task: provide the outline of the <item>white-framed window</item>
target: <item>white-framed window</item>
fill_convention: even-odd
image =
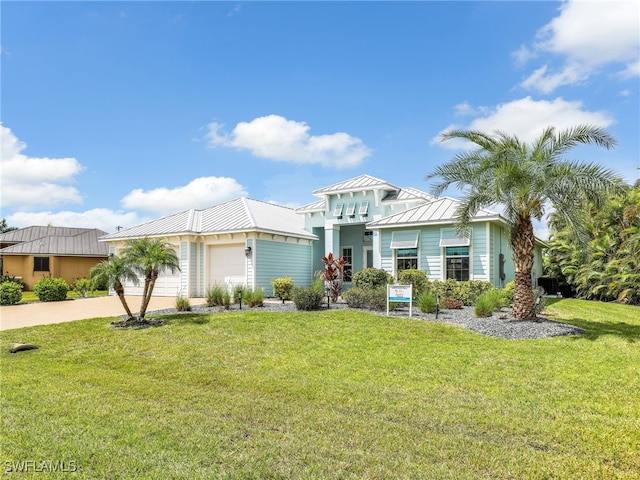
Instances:
[[[346,210],[346,215],[350,217],[356,216],[355,215],[356,205],[355,203],[349,203]]]
[[[395,250],[395,257],[396,275],[400,272],[404,270],[411,269],[418,269],[418,248],[402,248]]]
[[[336,217],[342,217],[343,209],[343,204],[339,203],[341,204],[336,204],[334,209],[333,216]]]
[[[369,205],[369,201],[365,201],[361,202],[358,214],[362,216],[367,216],[368,214]]]
[[[341,247],[341,257],[345,260],[345,264],[343,270],[343,282],[352,282],[353,260],[353,247]]]
[[[450,247],[445,247],[445,279],[454,279],[458,281],[466,281],[470,280],[470,250],[469,246],[452,246]]]

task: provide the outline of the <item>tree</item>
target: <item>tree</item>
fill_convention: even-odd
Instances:
[[[133,316],[125,298],[125,294],[123,282],[129,280],[136,284],[139,280],[137,274],[124,257],[119,257],[115,255],[111,255],[107,260],[104,260],[93,267],[89,273],[90,278],[94,283],[105,283],[110,287],[112,287],[118,296],[129,318]]]
[[[0,233],[3,233],[15,230],[17,230],[17,227],[11,227],[7,225],[7,222],[5,218],[1,218],[3,219],[0,222]]]
[[[612,171],[595,164],[564,160],[565,153],[581,144],[592,144],[609,149],[615,145],[615,139],[603,129],[587,125],[580,125],[557,133],[554,127],[548,127],[531,143],[525,143],[515,136],[501,132],[487,133],[471,130],[455,130],[441,135],[441,140],[462,139],[475,144],[474,150],[458,153],[454,159],[436,168],[426,179],[441,177],[442,181],[434,185],[433,193],[439,195],[453,184],[464,192],[461,205],[456,213],[457,227],[462,230],[468,227],[473,216],[482,208],[499,206],[508,225],[515,269],[514,318],[536,320],[536,316],[531,279],[534,257],[535,238],[533,228],[533,219],[540,221],[549,207],[553,207],[557,217],[577,234],[581,231],[581,215],[574,205],[589,201],[596,206],[602,205],[605,193],[620,189],[617,177]]]
[[[144,286],[139,316],[144,319],[158,275],[162,272],[168,270],[173,273],[180,270],[180,263],[177,254],[171,246],[162,239],[145,238],[128,240],[122,250],[122,254],[126,260],[137,273],[144,278]]]

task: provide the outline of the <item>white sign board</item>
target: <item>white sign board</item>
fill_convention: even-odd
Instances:
[[[409,316],[413,315],[412,314],[412,285],[387,285],[387,315],[389,315],[389,306],[390,302],[404,302],[409,303]]]

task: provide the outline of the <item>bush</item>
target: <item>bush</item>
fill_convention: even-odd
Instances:
[[[508,306],[513,304],[515,291],[515,281],[512,280],[506,284],[502,290],[504,300],[506,305]]]
[[[91,291],[93,290],[91,281],[85,278],[78,278],[71,286],[72,290],[77,293],[80,297],[86,298]]]
[[[292,298],[295,305],[298,310],[306,311],[319,310],[324,298],[324,294],[322,286],[322,282],[315,282],[311,287],[295,287],[292,292]]]
[[[0,285],[0,305],[10,305],[15,304],[21,301],[22,297],[22,287],[20,283],[12,281],[3,281]]]
[[[21,288],[23,291],[27,290],[27,284],[20,278],[14,276],[8,275],[2,275],[1,278],[0,283],[9,282],[17,283]]]
[[[176,299],[175,306],[176,310],[180,312],[183,311],[191,311],[191,307],[190,303],[189,298],[178,296]]]
[[[431,289],[430,283],[426,274],[426,272],[415,269],[408,269],[400,272],[398,276],[398,284],[412,285],[412,296],[414,300],[419,299],[423,292]]]
[[[442,301],[442,308],[445,309],[462,309],[463,307],[463,303],[461,300],[449,298],[444,298]]]
[[[352,274],[353,287],[366,288],[376,288],[381,286],[385,286],[393,281],[393,277],[384,270],[375,268],[368,268]]]
[[[385,311],[387,307],[387,290],[386,286],[379,286],[375,288],[363,287],[353,287],[342,295],[349,307],[354,308],[365,308],[378,311]],[[396,302],[391,302],[389,306],[390,311],[396,308]]]
[[[436,313],[436,295],[429,291],[423,291],[418,300],[418,306],[421,312],[426,313]]]
[[[224,304],[224,297],[225,293],[228,293],[225,287],[216,284],[208,289],[205,296],[205,302],[208,307],[221,306]]]
[[[475,313],[476,317],[489,317],[494,312],[500,310],[504,303],[504,299],[500,290],[495,289],[484,292],[477,298],[475,306]]]
[[[294,282],[292,278],[288,277],[281,277],[281,278],[272,279],[271,283],[273,288],[273,292],[274,296],[279,298],[283,300],[290,300],[294,286]]]
[[[228,291],[225,291],[224,295],[223,296],[223,307],[227,310],[231,309],[230,308],[231,302],[231,296]]]
[[[242,291],[242,298],[245,304],[251,307],[259,307],[263,306],[264,294],[263,289],[255,290],[248,288]]]
[[[347,304],[351,308],[367,308],[367,288],[355,286],[343,294],[343,298]]]
[[[46,302],[53,301],[61,301],[66,299],[69,290],[69,286],[64,279],[48,277],[42,279],[35,284],[33,290],[38,297],[40,301]]]
[[[473,280],[463,282],[459,282],[453,279],[449,279],[445,281],[436,281],[432,282],[432,287],[436,294],[443,298],[450,298],[462,301],[464,306],[474,305],[477,299],[482,293],[495,288],[489,281]]]

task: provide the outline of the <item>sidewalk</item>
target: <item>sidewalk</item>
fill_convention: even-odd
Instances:
[[[59,323],[89,318],[119,316],[124,315],[125,311],[117,296],[109,296],[60,301],[62,302],[40,302],[18,305],[0,306],[0,330],[7,330],[31,326]],[[152,297],[148,310],[149,311],[175,307],[175,297]],[[138,312],[141,302],[141,296],[127,296],[126,300],[133,313]],[[202,303],[203,299],[195,299],[191,301],[193,305]]]

